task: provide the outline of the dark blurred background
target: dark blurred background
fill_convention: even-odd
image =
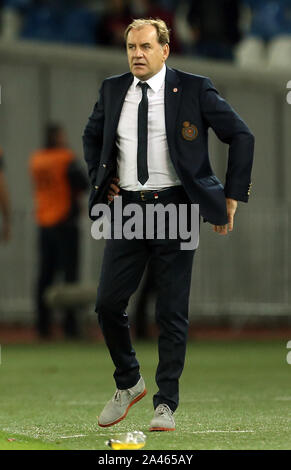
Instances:
[[[286,102],[287,85],[291,78],[291,0],[264,1],[260,0],[158,0],[97,0],[93,1],[63,0],[1,0],[0,5],[0,74],[1,94],[0,117],[0,145],[3,155],[2,173],[9,197],[9,236],[0,243],[0,340],[20,328],[28,331],[31,338],[37,333],[34,328],[36,315],[35,287],[39,269],[38,227],[35,218],[35,197],[29,169],[29,159],[34,151],[44,147],[44,136],[48,123],[58,123],[66,132],[68,145],[83,170],[81,135],[96,98],[101,82],[106,76],[122,73],[128,70],[123,38],[124,29],[134,17],[161,17],[172,30],[168,65],[194,73],[210,76],[221,94],[233,105],[249,125],[256,138],[256,146],[252,190],[249,204],[239,204],[234,232],[227,237],[218,237],[208,224],[203,224],[199,249],[194,263],[190,312],[190,319],[196,333],[200,327],[206,331],[228,329],[237,333],[249,328],[272,331],[290,326],[290,287],[289,220],[291,196],[290,182],[291,108]],[[51,291],[48,302],[52,308],[56,335],[61,334],[62,308],[70,306],[78,307],[79,334],[88,338],[97,336],[97,321],[94,314],[94,300],[105,241],[92,240],[90,233],[91,223],[87,216],[87,192],[81,196],[79,271],[78,282],[73,290],[62,290],[64,279],[57,273],[52,283],[57,290]],[[129,305],[129,312],[139,337],[154,335],[154,290],[145,275],[144,283]],[[224,183],[227,149],[210,131],[210,153],[214,170]]]
[[[84,0],[1,0],[1,34],[3,39],[13,39],[17,38],[66,44],[95,45],[123,47],[123,31],[133,17],[161,17],[172,30],[171,49],[175,53],[229,60],[234,59],[234,47],[248,37],[262,39],[265,43],[269,43],[279,36],[291,34],[291,0],[183,0],[178,1],[170,0]]]

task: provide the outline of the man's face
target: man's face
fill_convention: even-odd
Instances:
[[[169,54],[169,45],[167,44],[163,46],[158,42],[156,28],[151,25],[146,25],[139,29],[131,29],[128,34],[127,39],[127,53],[130,70],[132,74],[142,81],[146,81],[147,80],[160,71]]]

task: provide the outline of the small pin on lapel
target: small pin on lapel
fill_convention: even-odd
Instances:
[[[177,88],[173,88],[173,92],[176,93],[178,92],[178,89]]]

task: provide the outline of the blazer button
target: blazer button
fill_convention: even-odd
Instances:
[[[101,165],[105,168],[108,166],[105,164]]]
[[[95,185],[95,188],[96,190],[99,189],[99,186]]]

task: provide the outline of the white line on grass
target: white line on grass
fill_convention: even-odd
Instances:
[[[220,402],[221,400],[217,398],[194,398],[196,399],[187,400],[183,400],[183,403],[191,403],[191,404],[199,402]]]
[[[207,430],[203,431],[189,431],[187,432],[195,434],[210,433],[253,433],[256,431],[250,430]]]
[[[56,433],[54,436],[50,436],[49,439],[46,435],[42,435],[38,433],[34,433],[36,432],[32,430],[25,431],[20,429],[6,428],[0,430],[4,432],[11,434],[11,435],[16,434],[36,439],[44,438],[50,441],[54,441],[60,439],[78,438],[90,436],[90,434],[81,434],[65,436],[58,436]],[[105,434],[101,435],[106,437],[109,435]],[[101,434],[97,434],[100,436]]]
[[[98,405],[96,406],[103,405],[104,405],[105,400],[103,401],[70,401],[62,400],[64,401],[59,401],[53,402],[58,405],[79,406],[93,406]]]

